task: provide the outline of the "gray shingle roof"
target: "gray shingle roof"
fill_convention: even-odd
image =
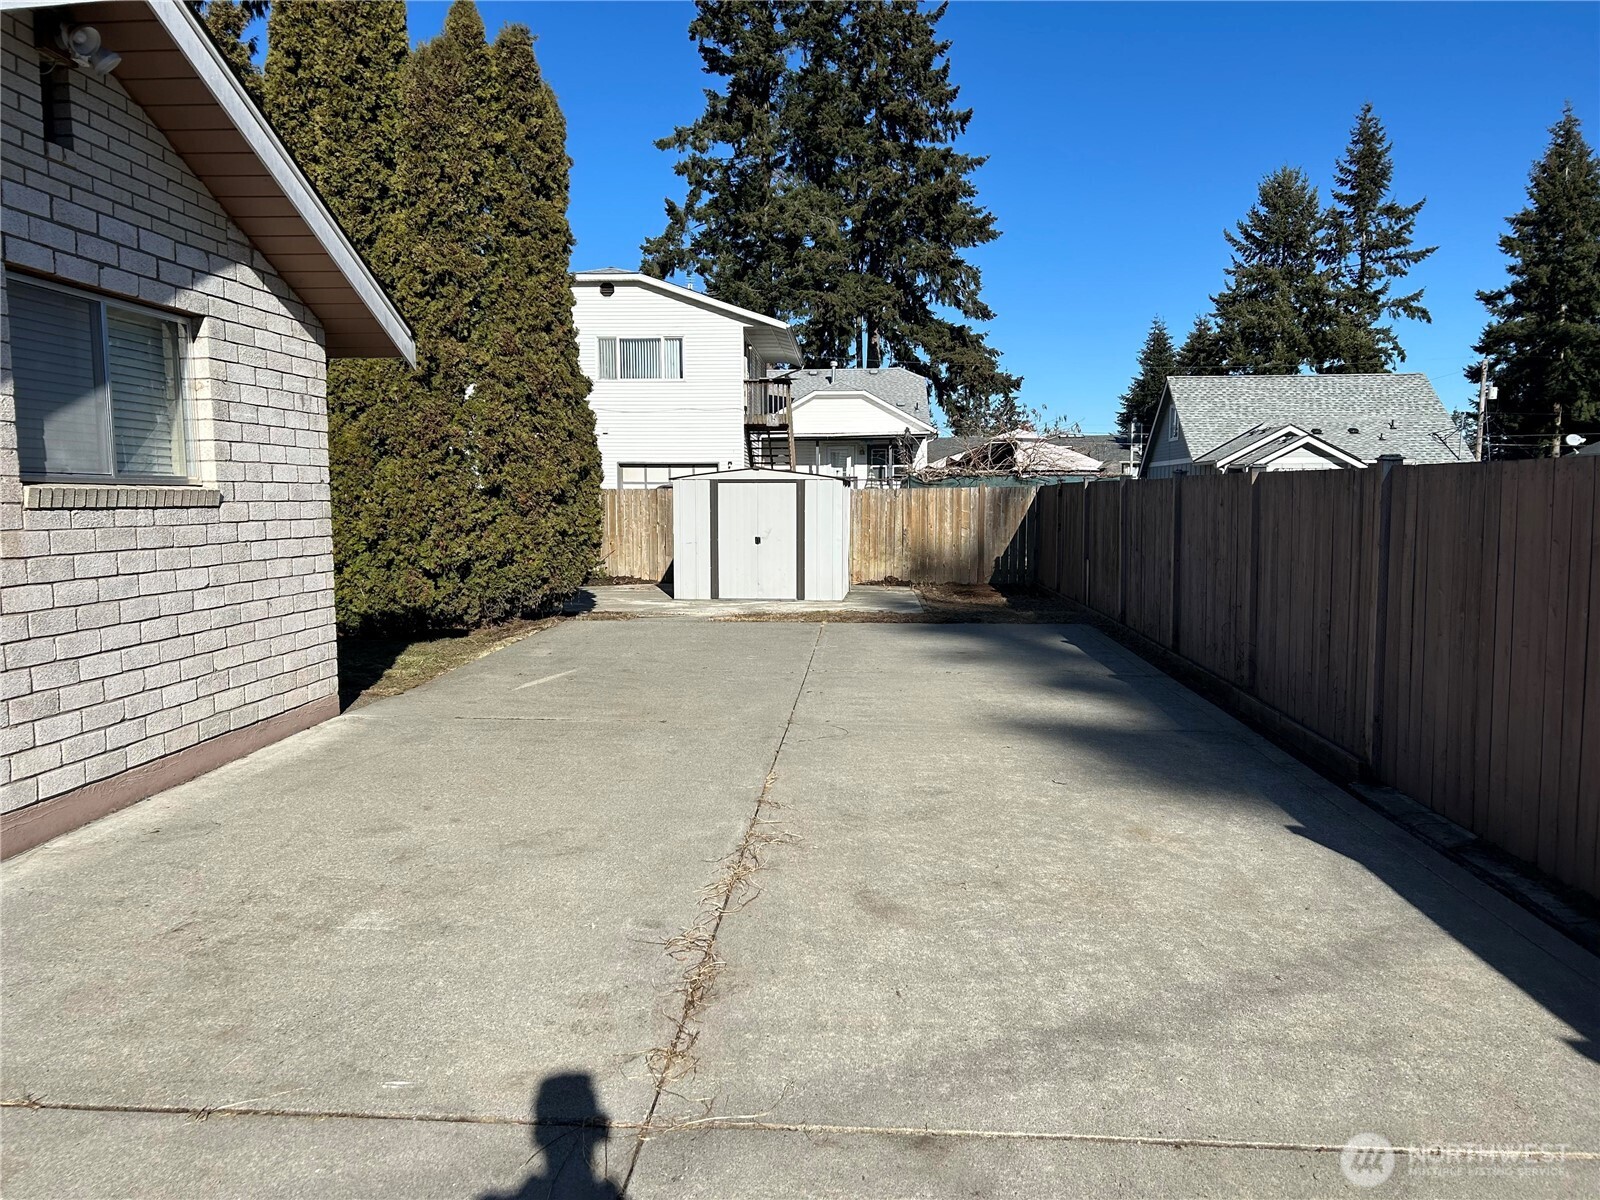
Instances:
[[[804,396],[817,391],[863,391],[931,425],[935,425],[930,408],[928,379],[902,367],[892,366],[878,369],[848,368],[796,370],[788,373],[793,382],[793,397],[797,401]]]
[[[1232,447],[1253,430],[1261,433],[1292,424],[1369,463],[1386,454],[1400,454],[1408,464],[1465,461],[1472,457],[1425,374],[1408,374],[1172,377],[1167,381],[1183,437],[1195,462],[1215,461],[1220,447]]]
[[[952,455],[961,453],[984,443],[988,439],[981,436],[952,436],[930,438],[927,444],[927,456],[930,464]]]

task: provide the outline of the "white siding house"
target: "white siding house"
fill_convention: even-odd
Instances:
[[[786,322],[717,301],[700,293],[641,274],[607,269],[574,275],[575,318],[581,368],[594,384],[590,397],[604,469],[603,487],[663,486],[677,475],[745,466],[747,392],[763,388],[770,368],[799,361],[799,349]]]
[[[230,71],[185,4],[73,3],[70,20],[93,27],[122,62],[104,77],[49,50],[63,18],[12,7],[3,15],[3,282],[0,293],[0,634],[3,647],[4,746],[0,770],[0,853],[14,853],[336,713],[338,704],[324,379],[328,356],[414,357],[411,333]]]
[[[858,484],[894,482],[908,471],[927,466],[927,444],[936,434],[931,411],[930,388],[927,379],[905,368],[896,366],[881,368],[808,369],[791,373],[797,466],[803,470],[838,475]]]

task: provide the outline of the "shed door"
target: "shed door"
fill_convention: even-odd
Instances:
[[[797,541],[798,486],[787,483],[715,482],[718,530],[717,545],[719,576],[716,596],[731,599],[794,599],[798,596]]]

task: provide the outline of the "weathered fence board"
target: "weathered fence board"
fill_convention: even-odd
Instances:
[[[1592,893],[1600,892],[1600,458],[1573,457],[1504,464],[1381,468],[1079,485],[1050,488],[1038,506],[1039,582],[1127,626],[1235,686],[1363,765],[1371,774],[1556,877]]]
[[[610,577],[659,581],[665,577],[673,558],[672,494],[670,488],[651,489],[605,490],[601,492],[603,521],[601,555],[602,570]]]

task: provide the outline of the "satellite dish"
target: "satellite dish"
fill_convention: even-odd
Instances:
[[[1564,441],[1566,445],[1573,447],[1581,446],[1585,443],[1587,439],[1580,435],[1574,433],[1566,435]]]

